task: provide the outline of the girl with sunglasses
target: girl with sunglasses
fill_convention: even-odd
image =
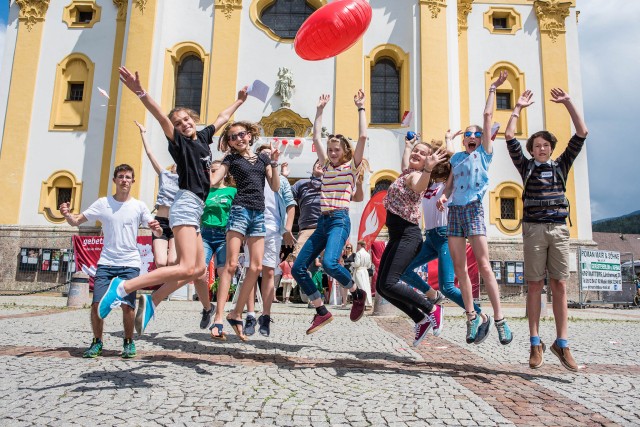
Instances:
[[[169,215],[170,226],[175,236],[177,259],[176,264],[155,270],[148,274],[126,281],[117,278],[113,279],[106,294],[101,300],[98,307],[100,318],[105,318],[110,312],[112,308],[118,306],[124,297],[131,292],[161,283],[165,284],[151,295],[140,295],[135,327],[139,334],[143,333],[154,313],[157,305],[171,293],[182,286],[199,278],[205,271],[203,243],[200,232],[200,224],[206,198],[209,192],[210,182],[209,170],[212,158],[210,147],[214,133],[231,117],[247,98],[247,86],[240,90],[236,101],[219,114],[214,122],[200,131],[196,131],[196,125],[199,120],[197,113],[187,108],[177,107],[166,116],[155,100],[143,89],[137,72],[132,73],[123,66],[119,69],[120,79],[126,87],[136,94],[145,107],[159,123],[169,143],[169,152],[177,166],[179,190],[176,194]]]
[[[339,263],[343,248],[351,230],[349,207],[359,174],[368,165],[362,159],[367,138],[366,130],[365,97],[363,90],[359,90],[354,97],[354,103],[358,110],[359,120],[359,137],[354,151],[347,139],[341,135],[330,135],[327,143],[326,152],[321,141],[322,113],[330,99],[330,95],[321,95],[318,102],[313,131],[313,142],[319,161],[323,166],[323,171],[320,200],[321,214],[318,220],[317,227],[300,251],[292,269],[292,275],[317,311],[306,334],[311,334],[332,321],[332,315],[325,307],[320,293],[317,289],[308,271],[309,267],[323,250],[325,250],[322,264],[325,272],[350,291],[353,297],[350,319],[355,322],[361,318],[364,312],[366,299],[365,293],[356,286],[349,271]]]
[[[270,157],[263,153],[256,154],[250,149],[259,138],[260,130],[257,124],[244,121],[239,121],[227,125],[219,141],[219,150],[228,153],[223,159],[220,168],[212,175],[211,180],[214,185],[223,179],[228,172],[236,183],[237,193],[232,203],[227,225],[226,243],[227,247],[225,267],[220,277],[218,292],[218,302],[211,335],[214,339],[225,339],[222,330],[222,318],[232,278],[238,268],[238,258],[242,244],[246,240],[250,261],[236,304],[236,309],[227,315],[227,321],[241,340],[249,340],[243,332],[242,310],[256,284],[262,268],[266,230],[264,217],[265,205],[264,187],[266,178],[273,192],[278,192],[280,185],[278,166],[279,150],[270,144]]]
[[[473,124],[465,129],[463,143],[465,151],[454,154],[450,159],[451,169],[444,192],[437,204],[439,210],[444,210],[444,204],[449,202],[447,238],[455,273],[459,281],[467,317],[467,326],[466,343],[481,344],[488,335],[493,319],[484,313],[476,313],[473,302],[472,286],[467,269],[466,244],[467,238],[472,248],[494,312],[495,323],[501,344],[506,345],[512,341],[512,333],[504,317],[501,309],[499,288],[489,261],[489,255],[483,206],[482,201],[488,187],[488,170],[493,154],[491,131],[496,89],[507,80],[507,71],[501,71],[499,77],[490,87],[483,116],[484,132],[482,127]]]

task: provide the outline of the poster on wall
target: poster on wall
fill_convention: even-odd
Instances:
[[[620,253],[612,251],[590,250],[581,248],[579,254],[579,261],[580,283],[581,289],[587,291],[622,291],[622,275],[620,259]]]

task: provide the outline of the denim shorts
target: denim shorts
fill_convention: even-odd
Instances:
[[[195,226],[198,233],[200,232],[200,223],[204,208],[204,203],[200,198],[190,191],[181,189],[176,194],[174,202],[170,210],[169,220],[171,229],[173,229],[177,226],[186,225]]]
[[[110,283],[113,278],[118,277],[125,280],[132,279],[139,276],[140,269],[132,267],[124,267],[114,266],[98,265],[95,277],[94,276],[93,303],[99,303],[102,298],[108,290]],[[134,291],[126,296],[123,300],[123,302],[133,308],[135,308],[136,298],[136,292]]]
[[[224,227],[202,227],[201,232],[203,242],[205,259],[205,265],[208,267],[212,258],[215,256],[215,264],[216,268],[224,266],[226,262],[226,232]]]
[[[447,236],[454,237],[467,237],[477,235],[482,235],[486,236],[486,230],[483,206],[481,201],[475,201],[463,206],[449,206],[448,219],[448,225]]]
[[[264,218],[264,214],[262,211],[251,209],[236,205],[232,205],[227,225],[227,231],[235,231],[247,237],[260,237],[266,235],[266,231]]]

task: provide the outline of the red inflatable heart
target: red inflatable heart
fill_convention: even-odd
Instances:
[[[325,59],[335,56],[349,48],[359,40],[367,29],[371,21],[372,13],[371,6],[364,0],[337,0],[319,8],[305,21],[297,33],[294,42],[294,47],[297,54],[303,59],[312,61]]]

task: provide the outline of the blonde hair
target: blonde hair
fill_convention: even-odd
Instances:
[[[327,142],[327,156],[328,154],[328,147],[330,143],[338,142],[341,146],[344,152],[343,156],[340,160],[340,164],[348,162],[352,160],[354,153],[353,149],[348,139],[344,136],[340,134],[330,135],[329,134]]]
[[[167,116],[172,122],[172,118],[174,114],[178,112],[183,111],[189,115],[194,121],[196,123],[200,122],[200,117],[198,113],[191,109],[186,107],[176,107],[169,112]]]
[[[229,132],[232,127],[238,126],[243,127],[246,131],[252,135],[251,141],[249,142],[249,146],[253,146],[254,143],[259,140],[260,134],[260,126],[256,123],[245,121],[235,121],[237,122],[230,123],[226,125],[221,136],[220,135],[218,146],[218,150],[224,152],[230,151],[235,152],[237,151],[229,146],[230,139]]]

